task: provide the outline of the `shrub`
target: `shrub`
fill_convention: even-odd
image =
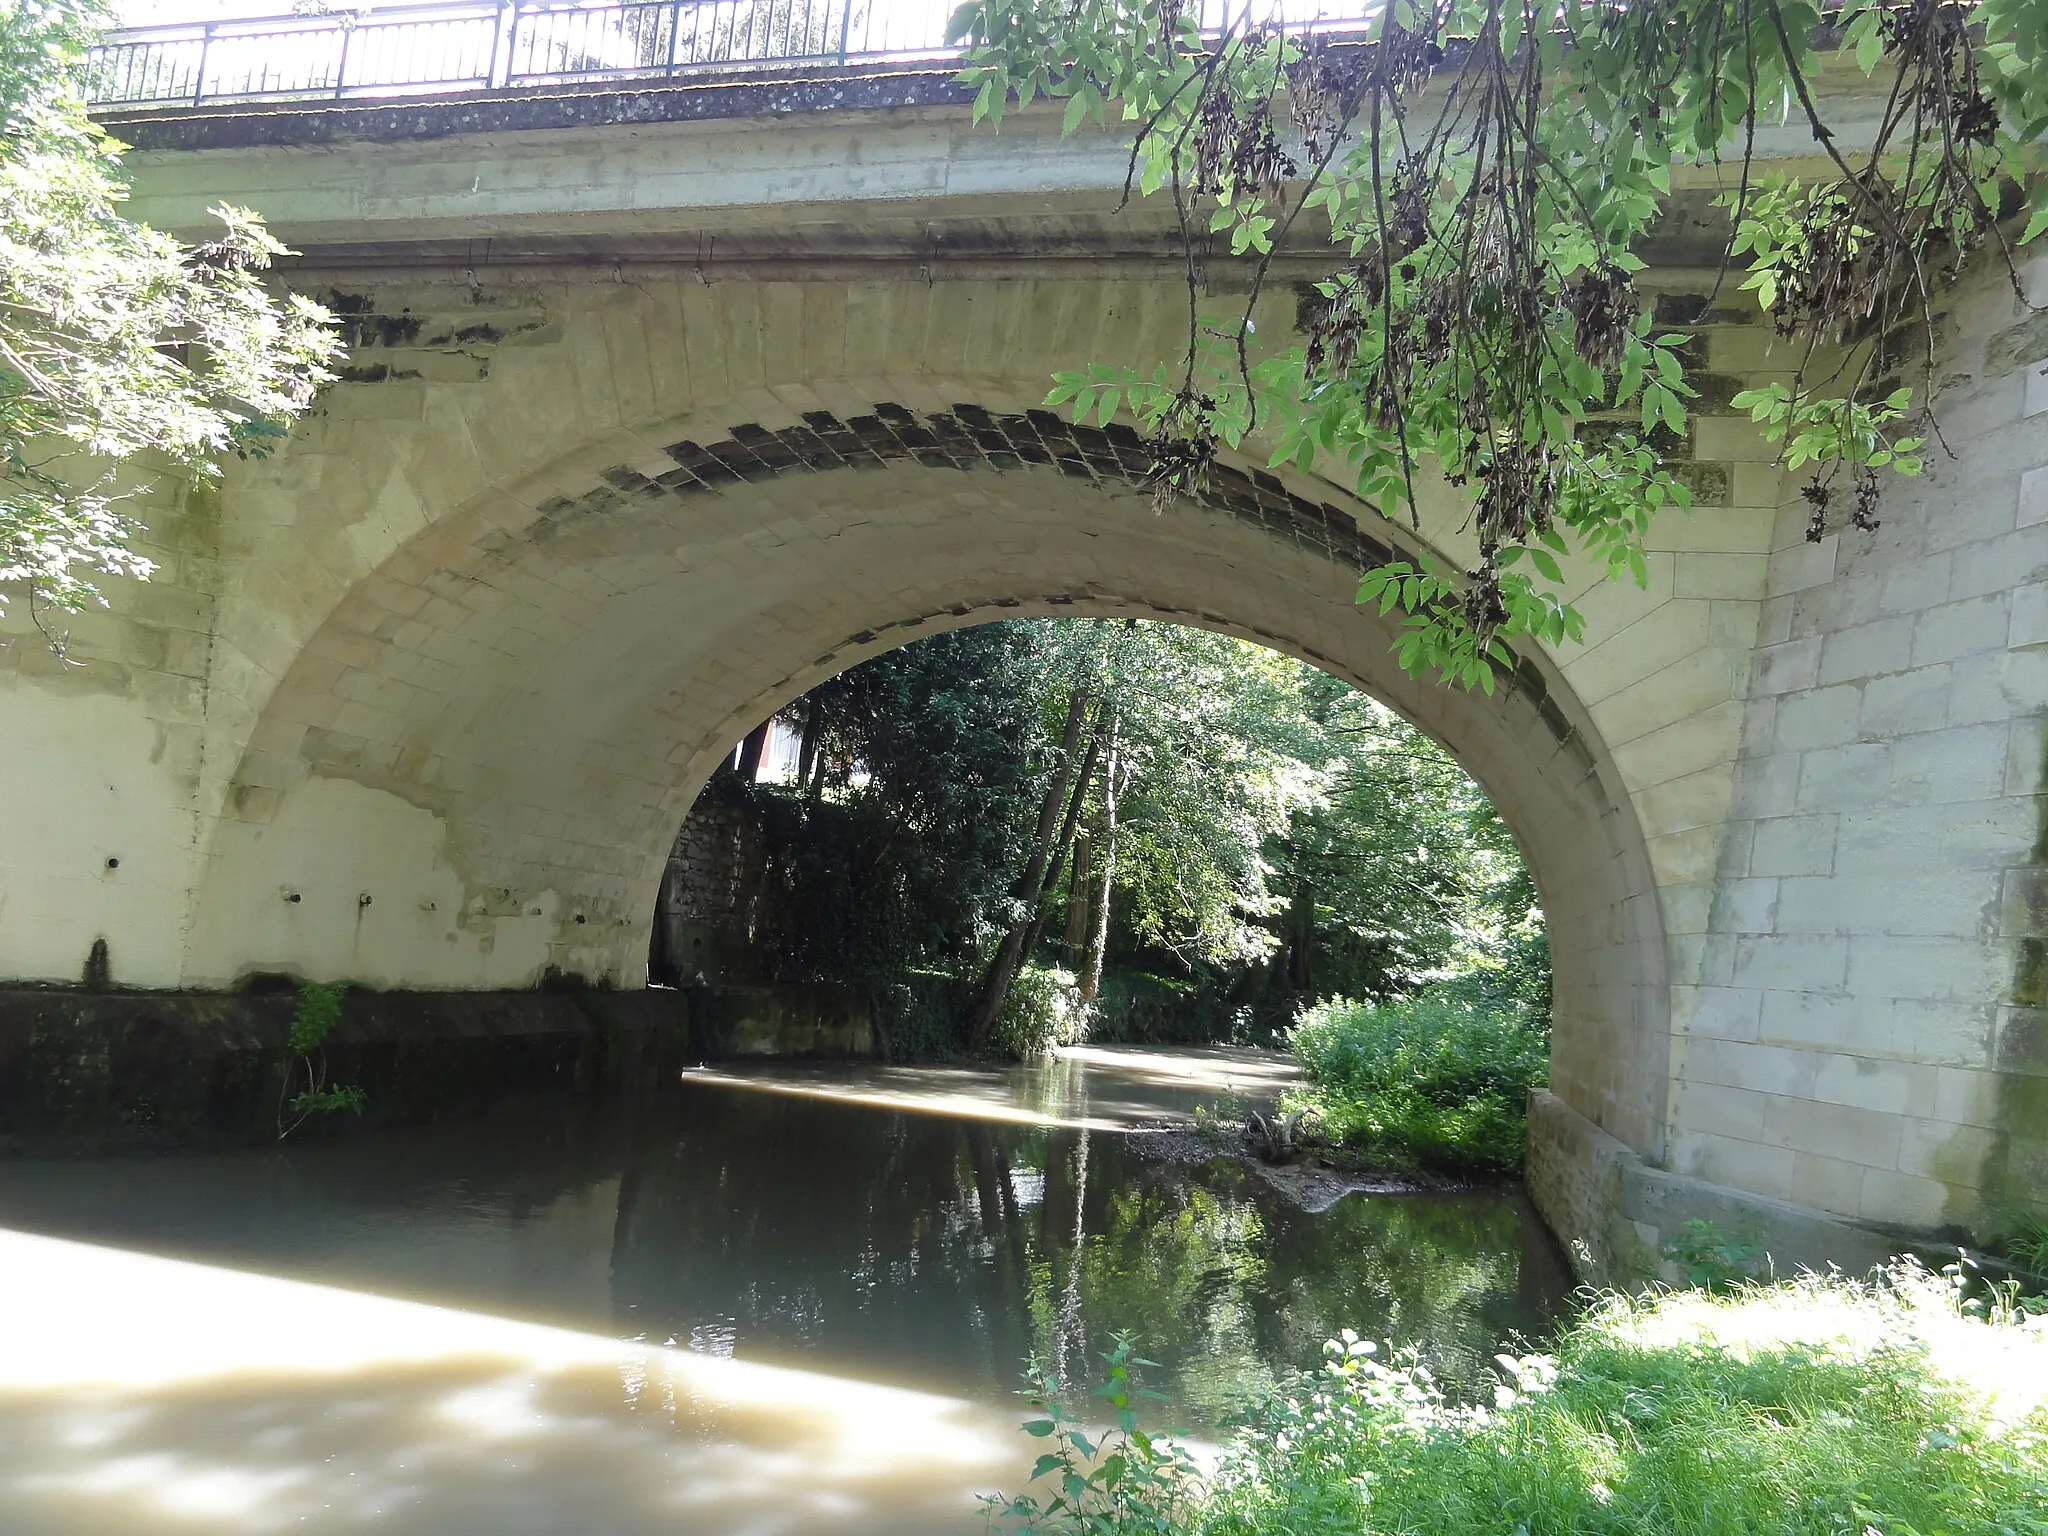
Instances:
[[[368,1099],[364,1090],[357,1086],[328,1084],[324,1042],[338,1022],[348,984],[304,982],[299,987],[299,1001],[289,1028],[287,1045],[296,1058],[287,1062],[279,1099],[278,1138],[283,1140],[313,1115],[327,1113],[362,1113]],[[293,1086],[302,1084],[299,1093],[290,1097]]]
[[[2048,1220],[2028,1212],[2017,1218],[2002,1244],[2005,1256],[2010,1263],[2036,1276],[2048,1277]]]
[[[1148,1434],[1139,1425],[1138,1400],[1159,1395],[1137,1387],[1135,1368],[1156,1365],[1137,1357],[1129,1339],[1119,1337],[1102,1357],[1107,1367],[1108,1383],[1095,1394],[1114,1415],[1115,1428],[1086,1433],[1060,1401],[1059,1383],[1041,1361],[1028,1365],[1023,1395],[1037,1415],[1023,1425],[1025,1432],[1049,1444],[1034,1466],[1031,1481],[1050,1480],[1045,1495],[987,1496],[982,1501],[988,1527],[1021,1536],[1176,1536],[1187,1529],[1201,1485],[1194,1457],[1176,1442]]]
[[[1232,1017],[1215,990],[1193,981],[1177,980],[1133,969],[1111,968],[1102,976],[1099,995],[1090,1009],[1088,1037],[1099,1043],[1148,1044],[1204,1044],[1231,1039]]]
[[[1019,970],[990,1037],[992,1046],[1024,1062],[1040,1059],[1060,1045],[1077,1043],[1086,1033],[1086,1009],[1076,992],[1076,978],[1072,972],[1028,963]]]
[[[885,1059],[897,1063],[935,1060],[951,1055],[959,1046],[957,979],[942,972],[914,970],[864,982],[880,1049]]]
[[[1350,1335],[1329,1346],[1326,1368],[1255,1409],[1181,1526],[1193,1536],[1372,1536],[1382,1533],[1586,1533],[1590,1536],[1796,1536],[2038,1533],[2048,1528],[2048,1325],[2002,1308],[1985,1317],[1960,1304],[1961,1289],[1904,1262],[1876,1282],[1814,1277],[1722,1294],[1686,1290],[1641,1298],[1606,1295],[1563,1331],[1551,1356],[1503,1357],[1492,1403],[1452,1403],[1410,1356],[1383,1363],[1374,1347]],[[1124,1530],[1112,1514],[1097,1529]]]
[[[1313,1110],[1325,1137],[1339,1146],[1385,1160],[1456,1171],[1511,1171],[1521,1164],[1528,1092],[1543,1081],[1547,1068],[1547,1037],[1512,1010],[1429,994],[1376,1006],[1335,999],[1307,1010],[1288,1039],[1313,1084],[1291,1097],[1287,1107]]]

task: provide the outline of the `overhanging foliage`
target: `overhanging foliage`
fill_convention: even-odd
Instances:
[[[21,584],[35,603],[73,609],[97,598],[96,576],[148,576],[153,562],[131,546],[138,525],[121,504],[161,469],[212,478],[225,456],[267,453],[330,375],[325,365],[338,351],[327,312],[304,298],[273,299],[257,277],[284,250],[249,211],[221,206],[219,237],[195,249],[121,216],[126,191],[113,142],[87,118],[83,91],[85,51],[106,17],[93,0],[20,0],[0,10],[0,413],[0,585]]]
[[[1171,196],[1188,263],[1185,349],[1148,369],[1110,358],[1058,376],[1048,401],[1106,419],[1125,406],[1148,427],[1162,495],[1199,483],[1218,449],[1259,432],[1277,464],[1339,466],[1365,500],[1418,523],[1417,480],[1426,461],[1469,498],[1478,561],[1461,572],[1426,554],[1367,574],[1359,597],[1405,613],[1401,663],[1488,690],[1518,635],[1553,644],[1582,636],[1562,556],[1645,581],[1644,540],[1654,517],[1690,499],[1655,447],[1659,430],[1682,431],[1692,397],[1681,336],[1659,332],[1636,284],[1639,241],[1663,212],[1682,164],[1721,166],[1729,254],[1796,359],[1793,378],[1736,396],[1795,468],[1811,463],[1812,536],[1819,539],[1847,489],[1848,520],[1871,528],[1879,470],[1917,473],[1927,400],[1885,379],[1889,337],[1913,324],[1932,363],[1929,299],[1942,276],[1984,243],[2007,244],[1999,219],[2025,197],[2024,243],[2048,228],[2048,6],[2030,0],[1503,0],[1389,0],[1361,38],[1334,41],[1247,6],[1207,35],[1182,0],[970,0],[954,14],[980,119],[1045,96],[1065,100],[1064,131],[1116,114],[1135,125],[1126,194]],[[1253,333],[1276,253],[1326,229],[1333,248],[1299,347],[1265,348]],[[1851,154],[1819,110],[1815,79],[1837,60],[1887,87],[1872,141]],[[1780,114],[1806,121],[1830,171],[1820,177],[1758,172],[1753,155],[1758,128]],[[1205,277],[1230,258],[1246,269],[1242,304],[1212,304]],[[1592,413],[1630,411],[1634,427],[1611,437],[1578,431]]]

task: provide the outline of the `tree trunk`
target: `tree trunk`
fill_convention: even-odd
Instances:
[[[1064,956],[1070,968],[1078,969],[1086,949],[1089,935],[1090,891],[1092,844],[1089,833],[1084,830],[1077,834],[1073,855],[1064,939]]]
[[[673,875],[676,866],[672,862],[665,865],[658,890],[656,911],[651,933],[648,968],[649,982],[670,985],[677,981],[680,975],[680,958],[672,953],[671,911]]]
[[[1061,762],[1042,802],[1030,859],[1014,890],[1017,901],[1034,911],[1041,898],[1053,845],[1078,767],[1077,753],[1090,699],[1089,689],[1077,684],[1072,694],[1061,746]],[[969,1043],[977,1047],[984,1043],[1007,997],[1021,962],[1024,942],[1031,923],[1013,923],[1001,940],[987,974],[970,1023]]]
[[[1312,962],[1315,933],[1315,911],[1314,890],[1306,878],[1298,876],[1289,911],[1290,949],[1287,977],[1291,990],[1302,993],[1310,991],[1313,983]]]
[[[1098,716],[1074,783],[1051,862],[1040,884],[1039,898],[1021,949],[1021,959],[1027,959],[1035,952],[1050,916],[1049,897],[1058,884],[1068,856],[1075,843],[1079,821],[1093,777],[1103,742],[1107,706]]]
[[[814,766],[818,759],[823,723],[823,707],[815,696],[807,700],[807,710],[801,737],[796,785],[799,795],[808,795]]]
[[[740,748],[738,770],[739,779],[744,783],[751,784],[757,781],[764,757],[772,721],[764,721],[746,736]]]
[[[1117,727],[1113,718],[1110,729],[1103,780],[1103,805],[1100,844],[1095,856],[1092,931],[1077,987],[1083,1002],[1093,1002],[1099,994],[1109,931],[1111,892],[1116,860],[1116,810],[1120,756]]]

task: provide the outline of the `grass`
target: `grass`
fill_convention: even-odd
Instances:
[[[1314,1111],[1322,1136],[1334,1146],[1375,1161],[1454,1172],[1511,1172],[1521,1165],[1528,1092],[1543,1081],[1547,1068],[1547,1036],[1509,1009],[1429,994],[1379,1006],[1334,999],[1306,1011],[1288,1041],[1311,1080],[1284,1107]]]
[[[2041,1278],[2048,1279],[2048,1220],[2030,1213],[2021,1215],[2007,1235],[2003,1245],[2005,1257],[2015,1266]]]
[[[1603,1298],[1564,1330],[1552,1355],[1503,1360],[1495,1402],[1482,1406],[1450,1404],[1412,1362],[1381,1363],[1368,1345],[1349,1339],[1333,1345],[1326,1370],[1261,1408],[1171,1528],[1195,1536],[1458,1536],[1462,1533],[1586,1533],[1592,1536],[2039,1536],[2048,1530],[2048,1321],[1969,1313],[1945,1279],[1904,1264],[1873,1282],[1808,1277],[1764,1288]],[[1118,1532],[1163,1530],[1139,1497],[1090,1528],[1040,1521],[1017,1529]]]

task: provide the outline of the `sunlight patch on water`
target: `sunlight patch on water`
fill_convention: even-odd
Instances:
[[[1266,1051],[1242,1050],[1226,1047],[1152,1048],[1140,1051],[1129,1048],[1079,1045],[1059,1049],[1057,1059],[1088,1067],[1095,1078],[1159,1085],[1221,1094],[1276,1094],[1302,1081],[1301,1069],[1291,1058]]]
[[[784,1068],[773,1075],[701,1066],[683,1072],[685,1083],[707,1083],[787,1097],[805,1098],[886,1110],[1031,1127],[1121,1131],[1159,1114],[1157,1107],[1145,1106],[1141,1115],[1116,1115],[1074,1111],[1052,1111],[1011,1103],[999,1078],[989,1074],[985,1085],[971,1080],[978,1074],[958,1074],[965,1082],[947,1082],[926,1068],[895,1081],[883,1074],[797,1076]]]
[[[951,1531],[971,1522],[971,1492],[1016,1477],[1015,1415],[949,1398],[98,1246],[0,1230],[0,1528],[11,1532],[208,1531],[216,1536],[374,1522],[380,1532],[745,1531]]]
[[[1080,1046],[1061,1049],[1049,1063],[1007,1070],[866,1065],[804,1067],[790,1064],[698,1066],[684,1071],[683,1080],[880,1109],[1030,1127],[1122,1131],[1188,1116],[1198,1103],[1212,1108],[1269,1103],[1300,1078],[1292,1062],[1269,1053],[1212,1048],[1134,1050]]]

